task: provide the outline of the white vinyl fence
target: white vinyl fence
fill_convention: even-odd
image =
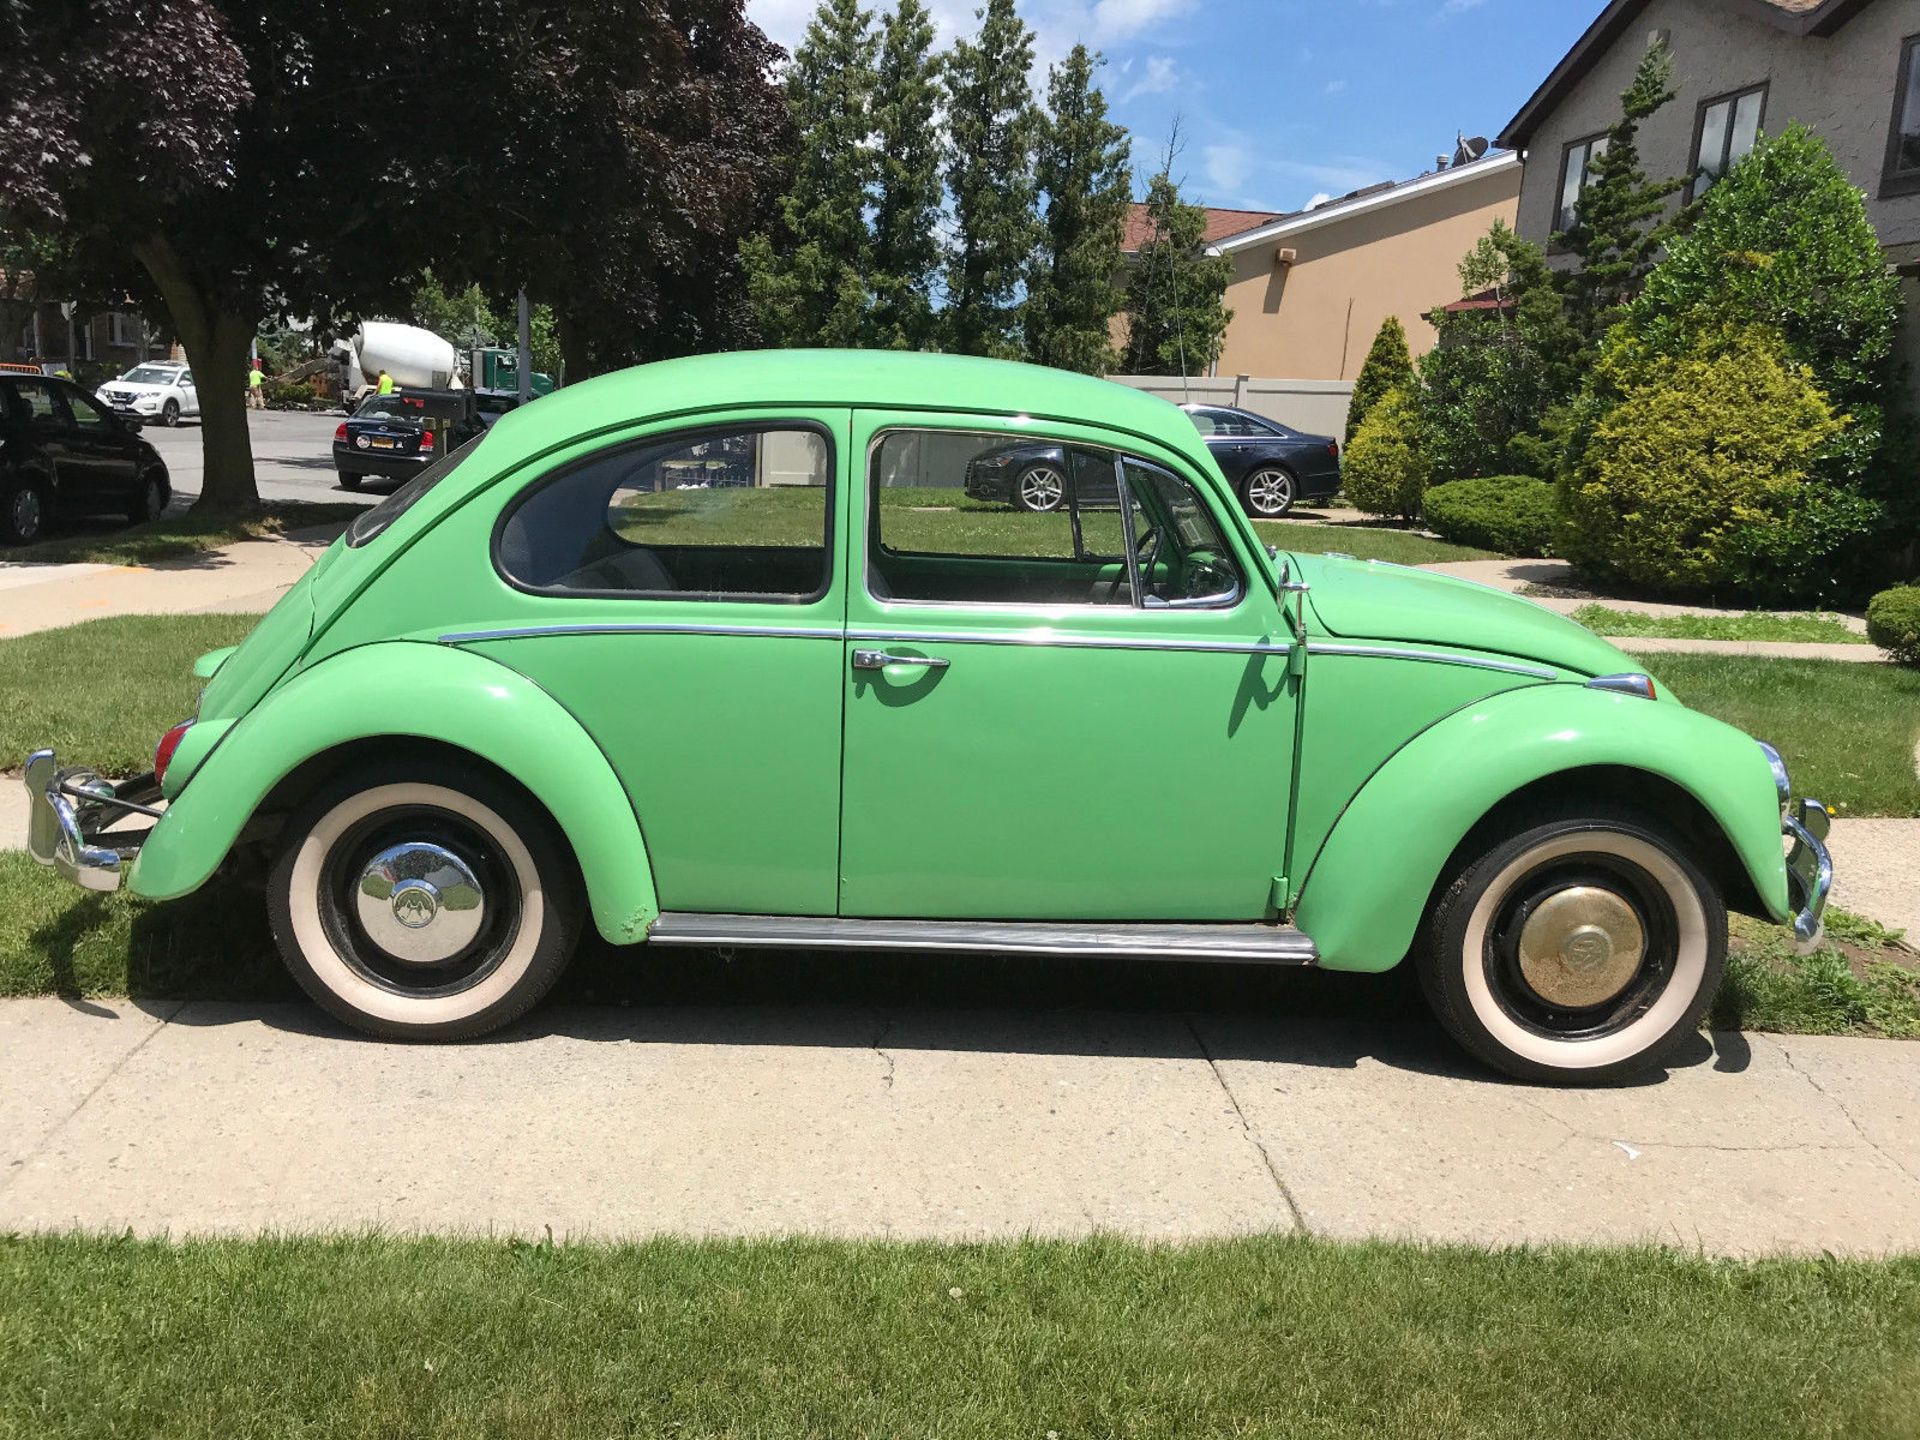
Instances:
[[[1163,376],[1113,375],[1112,380],[1156,394],[1175,403],[1203,403],[1231,405],[1279,421],[1295,429],[1338,437],[1343,436],[1353,382],[1275,379],[1244,376],[1221,376],[1186,378]]]

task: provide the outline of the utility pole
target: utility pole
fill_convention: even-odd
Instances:
[[[517,404],[522,405],[529,403],[531,395],[530,310],[526,292],[523,288],[518,291],[517,306]]]

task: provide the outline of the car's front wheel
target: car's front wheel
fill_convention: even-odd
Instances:
[[[50,506],[50,491],[45,481],[29,473],[0,485],[0,541],[9,544],[27,544],[40,539],[44,531]]]
[[[1417,945],[1416,961],[1424,989],[1439,1020],[1460,1044],[1481,1061],[1525,1080],[1597,1085],[1656,1065],[1695,1029],[1721,979],[1726,957],[1726,912],[1717,888],[1667,830],[1634,811],[1599,810],[1536,822],[1468,858],[1433,904]]]
[[[585,900],[573,859],[548,817],[518,792],[475,766],[414,762],[349,773],[324,788],[287,821],[269,878],[268,907],[275,938],[291,973],[319,1005],[354,1027],[390,1039],[459,1039],[482,1035],[519,1017],[547,993],[570,959],[580,931]]]
[[[1049,513],[1059,509],[1065,498],[1066,481],[1063,471],[1048,462],[1028,466],[1017,478],[1014,489],[1015,503],[1020,509],[1034,513]]]
[[[158,471],[149,471],[142,475],[128,501],[127,517],[131,523],[138,525],[158,520],[164,512],[170,500],[170,489],[165,478]]]
[[[1279,466],[1262,466],[1250,472],[1243,484],[1242,491],[1246,508],[1255,518],[1274,519],[1284,517],[1292,510],[1296,497],[1295,479],[1289,471]]]
[[[174,428],[178,426],[181,416],[181,404],[173,398],[168,398],[163,404],[161,412],[161,420],[163,425],[168,428]]]

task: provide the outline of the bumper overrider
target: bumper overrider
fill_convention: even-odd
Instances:
[[[1782,809],[1782,833],[1794,842],[1786,857],[1792,927],[1798,940],[1809,945],[1818,939],[1822,929],[1824,912],[1832,889],[1834,874],[1832,860],[1825,842],[1830,830],[1831,815],[1818,799],[1804,798],[1794,803],[1788,771],[1778,751],[1763,742],[1761,746],[1771,768]]]
[[[53,750],[39,750],[27,758],[23,779],[29,795],[28,850],[38,862],[52,867],[79,886],[92,891],[111,892],[120,886],[124,862],[138,851],[146,831],[115,832],[111,828],[135,815],[159,819],[160,786],[152,773],[115,784],[84,768],[58,768]]]

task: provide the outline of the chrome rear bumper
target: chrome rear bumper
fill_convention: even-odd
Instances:
[[[23,780],[29,795],[28,849],[34,859],[53,868],[84,889],[110,893],[120,886],[124,861],[135,853],[146,836],[144,831],[105,833],[131,813],[156,818],[160,790],[151,773],[116,785],[83,768],[58,769],[52,749],[35,751],[27,759]]]

